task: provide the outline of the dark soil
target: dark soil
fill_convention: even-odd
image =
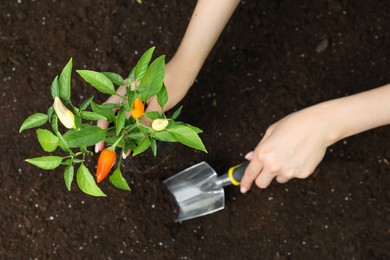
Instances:
[[[180,223],[174,222],[177,212],[176,205],[161,181],[204,159],[220,173],[243,160],[243,155],[255,146],[268,126],[289,113],[322,101],[355,93],[390,82],[390,2],[382,1],[242,1],[206,62],[194,86],[180,105],[184,106],[181,119],[203,129],[202,137],[209,153],[205,154],[176,144],[159,145],[159,154],[155,159],[150,152],[124,161],[124,175],[131,185],[132,192],[119,191],[105,181],[100,187],[108,194],[108,198],[93,198],[82,193],[74,182],[71,193],[67,191],[63,181],[62,170],[44,171],[25,163],[23,159],[44,155],[32,129],[18,134],[19,127],[27,116],[36,112],[45,112],[52,102],[49,90],[52,79],[58,74],[69,58],[73,56],[75,69],[84,68],[102,71],[115,71],[125,76],[143,52],[152,45],[156,46],[156,55],[166,54],[168,60],[174,53],[184,33],[196,1],[179,1],[146,0],[140,5],[133,0],[119,1],[58,1],[13,0],[0,2],[0,47],[1,117],[3,125],[1,132],[0,219],[0,259],[390,259],[390,127],[382,127],[344,140],[331,147],[315,173],[306,180],[293,180],[283,185],[274,183],[266,190],[255,189],[243,196],[235,186],[226,188],[226,208],[214,214]],[[101,103],[108,96],[99,95],[75,76],[72,83],[73,103],[78,104],[92,94]]]

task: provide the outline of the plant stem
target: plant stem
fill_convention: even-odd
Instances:
[[[116,147],[124,136],[123,133],[115,142],[112,146],[111,146],[108,148],[114,151]]]
[[[113,94],[123,99],[124,100],[128,99],[127,98],[126,96],[123,96],[117,93]]]

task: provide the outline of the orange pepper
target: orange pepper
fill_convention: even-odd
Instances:
[[[99,183],[104,179],[105,179],[109,172],[114,165],[116,161],[116,153],[112,150],[108,148],[102,151],[100,155],[98,160],[98,164],[96,172],[96,177],[97,183]]]
[[[142,117],[143,114],[145,110],[145,107],[141,99],[140,98],[136,98],[133,103],[132,108],[131,114],[133,118],[137,119],[141,117]]]

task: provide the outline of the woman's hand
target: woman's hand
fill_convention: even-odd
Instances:
[[[250,189],[254,181],[259,188],[266,188],[272,181],[275,178],[277,182],[284,183],[293,178],[298,178],[302,179],[307,177],[312,173],[323,158],[327,148],[333,141],[330,121],[325,120],[329,117],[329,112],[324,105],[317,107],[313,107],[293,113],[280,120],[268,128],[264,136],[253,152],[248,153],[246,158],[251,161],[248,166],[241,182],[241,192],[244,193]]]
[[[241,182],[241,189],[243,193],[249,190],[254,181],[261,188],[266,188],[274,178],[280,183],[284,183],[293,178],[306,178],[312,173],[323,158],[327,147],[344,138],[381,126],[390,124],[390,84],[349,96],[324,102],[291,114],[269,127],[264,136],[253,152],[249,153],[246,157],[251,161],[248,166]]]

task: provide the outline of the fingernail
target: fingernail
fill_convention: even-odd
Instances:
[[[98,153],[99,152],[97,143],[95,146],[95,153]]]
[[[253,152],[254,151],[252,151],[248,152],[245,156],[245,160],[246,159],[248,160],[252,158]]]
[[[240,190],[240,192],[244,194],[245,193],[247,192],[247,188],[243,187],[241,187]]]

